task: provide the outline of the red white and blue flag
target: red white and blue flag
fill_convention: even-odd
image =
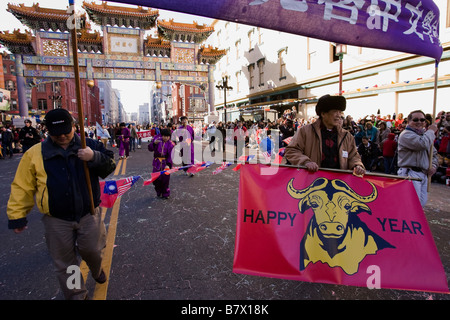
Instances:
[[[209,167],[212,163],[213,162],[206,161],[208,162],[203,162],[192,165],[187,171],[189,173],[196,173],[201,171]]]
[[[262,154],[264,158],[266,163],[269,163],[271,160],[271,155],[268,151],[264,151],[263,153],[262,151]]]
[[[143,181],[143,186],[146,186],[151,184],[152,183],[161,176],[162,172],[153,172],[155,173],[151,173],[151,178]]]
[[[291,137],[293,136],[289,137],[283,140],[283,142],[285,142],[288,146],[291,141],[292,141],[293,137]]]
[[[119,198],[130,189],[135,182],[140,179],[140,176],[134,176],[118,180],[100,181],[100,187],[102,192],[101,196],[101,200],[100,207],[110,208],[114,206],[115,201]]]
[[[221,172],[229,166],[232,165],[232,162],[223,162],[221,166],[216,169],[212,172],[213,175],[217,174]]]
[[[243,155],[245,156],[240,156],[238,159],[239,161],[248,162],[254,158],[256,156],[252,155],[247,156]],[[242,163],[238,163],[235,168],[231,169],[234,171],[236,171],[240,170],[240,169],[242,165]]]

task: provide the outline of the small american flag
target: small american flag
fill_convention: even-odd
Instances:
[[[118,189],[118,197],[122,196],[125,192],[129,190],[134,183],[138,180],[139,180],[140,176],[133,176],[131,177],[130,177],[123,179],[117,181]]]
[[[271,160],[271,154],[267,151],[263,152],[262,153],[262,154],[266,162],[269,163]]]
[[[290,137],[289,137],[283,140],[283,142],[285,142],[288,146],[289,144],[293,138],[292,136]]]
[[[255,156],[256,155],[251,155],[247,156],[243,155],[245,156],[241,156],[237,159],[240,161],[248,162],[254,158]]]

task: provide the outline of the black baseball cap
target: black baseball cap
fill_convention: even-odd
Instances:
[[[44,122],[51,136],[57,136],[70,133],[72,129],[74,121],[70,113],[65,109],[57,109],[51,110],[46,114]]]

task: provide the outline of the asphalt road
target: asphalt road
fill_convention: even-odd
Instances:
[[[109,242],[111,257],[108,263],[109,281],[99,289],[92,278],[88,275],[87,286],[93,299],[120,300],[259,300],[427,300],[450,300],[450,295],[423,292],[343,286],[259,277],[232,273],[234,249],[239,177],[239,173],[229,169],[217,175],[210,174],[219,165],[215,164],[193,177],[188,177],[179,172],[171,174],[171,196],[167,201],[157,198],[153,186],[142,187],[142,179],[123,196],[115,213],[110,209],[106,210],[105,221],[109,233],[115,235]],[[0,300],[63,300],[45,243],[41,214],[34,208],[28,217],[29,223],[26,231],[18,235],[7,229],[6,206],[10,191],[10,185],[21,156],[16,154],[12,159],[0,160],[0,223],[2,227],[0,233]],[[442,184],[432,183],[425,212],[449,282],[450,270],[450,210],[449,187]],[[146,179],[150,177],[152,156],[144,142],[142,149],[131,152],[124,169],[111,179],[139,175]]]

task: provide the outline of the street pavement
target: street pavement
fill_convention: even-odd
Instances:
[[[170,182],[171,196],[166,200],[157,198],[153,186],[142,186],[143,179],[149,179],[151,171],[152,155],[147,149],[147,143],[143,143],[142,148],[130,153],[131,158],[118,162],[120,169],[106,179],[116,179],[137,175],[143,176],[120,200],[120,204],[114,209],[104,210],[108,239],[105,267],[109,274],[108,282],[98,286],[88,274],[87,285],[92,299],[123,300],[310,300],[450,300],[449,295],[424,292],[344,286],[268,278],[232,273],[234,249],[239,177],[239,172],[228,169],[217,175],[210,174],[219,164],[215,164],[191,178],[180,172],[172,173]],[[7,229],[6,206],[12,181],[21,155],[15,154],[13,158],[0,161],[0,223],[2,227],[0,233],[0,300],[63,300],[46,246],[41,216],[35,207],[28,216],[28,229],[19,235]],[[424,209],[449,282],[450,270],[450,188],[442,184],[432,183],[428,203]],[[119,149],[114,149],[117,160]]]

